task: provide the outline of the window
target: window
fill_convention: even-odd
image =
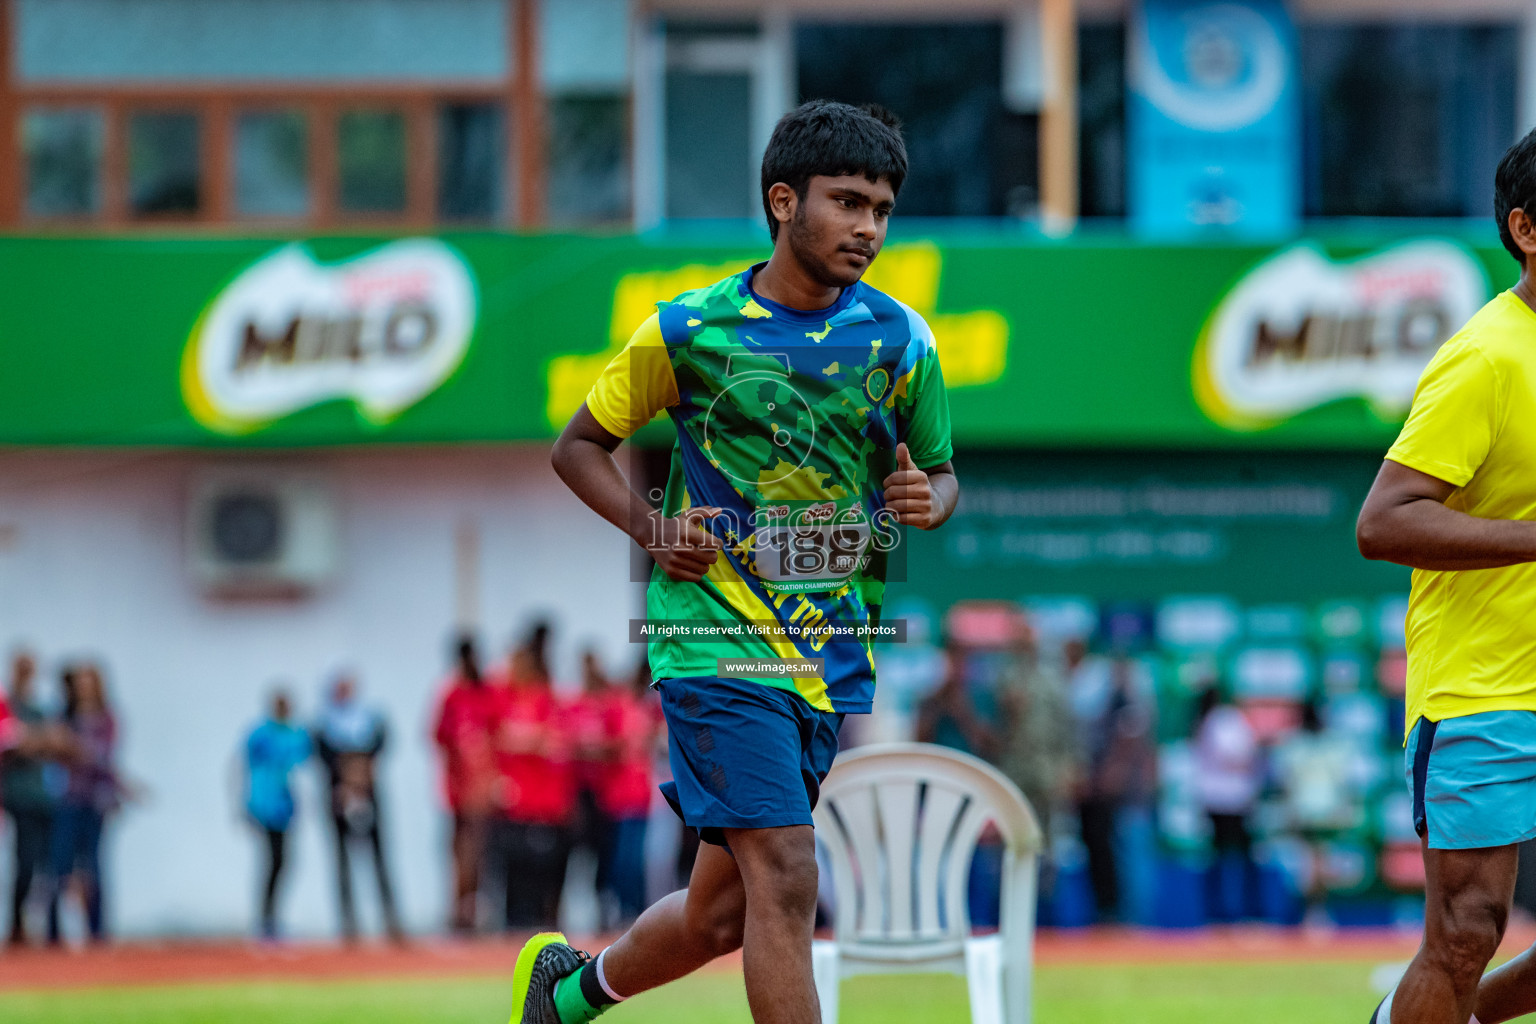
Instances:
[[[623,94],[564,95],[550,100],[548,115],[548,202],[551,222],[558,225],[620,221],[630,216],[630,182],[628,158],[628,101]]]
[[[23,120],[22,134],[26,176],[26,210],[29,215],[39,217],[86,216],[97,213],[100,207],[100,174],[105,120],[99,112],[87,109],[38,109],[26,112]]]
[[[1516,87],[1519,80],[1518,31],[1514,26],[1431,24],[1318,25],[1302,29],[1305,210],[1309,216],[1485,216],[1491,212],[1491,184],[1497,160],[1516,135]]]
[[[795,37],[801,99],[828,98],[856,104],[877,103],[893,111],[904,121],[911,171],[897,203],[902,216],[991,216],[1025,212],[1034,204],[1038,189],[1036,115],[1006,112],[1002,101],[1003,27],[999,22],[929,24],[800,24]]]
[[[345,214],[404,214],[407,202],[406,118],[399,110],[351,110],[343,113],[338,122],[339,207]]]
[[[664,130],[662,215],[666,218],[745,219],[761,217],[754,166],[762,151],[753,152],[754,135],[763,133],[754,115],[753,92],[762,73],[765,48],[755,21],[697,21],[669,19],[664,24],[666,64],[662,85]]]
[[[1124,217],[1126,213],[1126,133],[1125,28],[1122,23],[1083,24],[1078,31],[1079,61],[1079,166],[1080,212],[1083,217]]]
[[[301,111],[245,111],[238,115],[235,130],[234,187],[234,209],[238,215],[301,217],[310,211],[308,141],[306,117]]]
[[[751,201],[755,183],[751,175],[750,148],[752,72],[748,70],[698,70],[686,66],[669,68],[665,81],[665,215],[670,218],[721,218],[744,219],[758,214]]]
[[[198,115],[190,111],[133,112],[128,119],[128,191],[130,210],[134,216],[188,215],[197,213],[201,207],[200,126]]]
[[[502,109],[495,103],[449,103],[440,107],[438,114],[438,213],[444,220],[490,222],[499,216],[502,208],[504,135]]]

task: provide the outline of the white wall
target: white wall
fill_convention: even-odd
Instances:
[[[579,643],[596,641],[612,671],[630,671],[641,651],[627,643],[627,619],[644,607],[640,586],[629,582],[628,542],[571,497],[548,468],[547,448],[504,448],[292,453],[251,457],[264,464],[318,467],[334,481],[341,513],[341,568],[334,586],[306,600],[229,603],[205,598],[192,586],[184,567],[184,514],[189,482],[202,467],[241,458],[179,454],[0,453],[0,645],[23,643],[43,658],[43,692],[53,698],[60,661],[85,654],[103,658],[124,731],[121,764],[151,795],[111,823],[106,845],[111,922],[120,933],[241,932],[251,927],[258,860],[256,839],[240,821],[231,779],[236,750],[275,680],[289,680],[305,717],[316,708],[323,681],[338,664],[356,667],[366,696],[387,711],[395,738],[383,768],[388,836],[405,919],[411,929],[437,929],[446,915],[445,822],[437,794],[437,768],[427,735],[430,704],[442,678],[455,614],[455,530],[465,521],[476,523],[481,537],[478,598],[484,639],[497,655],[533,614],[546,610],[556,624],[557,676],[573,679]],[[323,934],[335,930],[331,852],[319,817],[318,770],[308,768],[284,917],[295,934]],[[365,922],[375,920],[371,878],[363,875],[357,891]]]

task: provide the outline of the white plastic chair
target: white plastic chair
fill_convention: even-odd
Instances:
[[[1032,960],[1041,832],[1033,811],[1019,789],[996,769],[974,757],[931,744],[895,743],[860,747],[840,757],[823,783],[814,817],[818,837],[824,842],[835,890],[834,939],[813,944],[814,971],[824,1024],[837,1023],[839,985],[844,978],[871,973],[952,973],[967,977],[972,1024],[1028,1024],[1032,1015]],[[968,877],[973,852],[987,820],[994,821],[1005,842],[999,932],[990,936],[971,937],[967,901]]]

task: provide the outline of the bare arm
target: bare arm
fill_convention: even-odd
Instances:
[[[551,462],[557,474],[583,502],[642,546],[673,580],[698,582],[716,559],[720,541],[712,534],[698,527],[698,520],[719,513],[719,509],[699,507],[669,519],[654,512],[644,498],[632,489],[612,454],[623,441],[600,424],[584,403],[567,425],[553,447]]]
[[[1478,518],[1446,507],[1444,501],[1457,489],[1454,485],[1387,459],[1382,466],[1361,511],[1357,524],[1357,542],[1362,555],[1369,559],[1389,561],[1419,569],[1449,571],[1485,569],[1536,561],[1536,522]]]

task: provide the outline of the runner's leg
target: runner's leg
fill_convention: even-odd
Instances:
[[[1480,1024],[1498,1024],[1536,1011],[1536,946],[1532,946],[1497,969],[1485,974],[1478,988],[1475,1006],[1475,1014]]]
[[[774,828],[725,830],[739,864],[746,895],[746,924],[743,942],[745,984],[754,1024],[819,1024],[821,1017],[814,981],[811,954],[817,891],[817,870],[813,832],[809,824]]]
[[[1479,983],[1503,936],[1511,904],[1517,864],[1517,846],[1451,850],[1429,849],[1426,842],[1424,853],[1427,878],[1424,941],[1391,999],[1390,1024],[1465,1024],[1473,1014],[1475,1000],[1481,1004]],[[1490,1010],[1507,1005],[1513,988],[1500,978],[1489,987]],[[1479,1012],[1479,1022],[1489,1023]]]
[[[689,974],[718,957],[741,947],[747,900],[737,861],[723,848],[702,843],[687,889],[672,893],[647,909],[627,932],[603,952],[603,977],[616,993],[627,998]]]

